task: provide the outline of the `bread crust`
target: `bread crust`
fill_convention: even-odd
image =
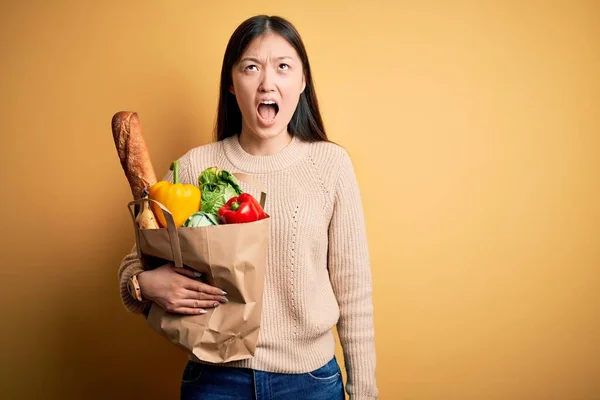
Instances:
[[[130,186],[133,197],[136,201],[144,196],[144,192],[148,193],[150,189],[157,181],[156,175],[151,160],[146,143],[143,136],[138,114],[130,111],[119,111],[113,117],[111,123],[114,142],[123,169]]]

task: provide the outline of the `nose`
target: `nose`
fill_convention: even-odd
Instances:
[[[268,69],[267,69],[263,71],[261,82],[259,86],[259,91],[263,92],[267,92],[274,91],[275,89],[275,85],[274,72],[273,72]]]

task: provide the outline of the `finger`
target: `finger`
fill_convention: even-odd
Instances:
[[[204,283],[193,280],[187,280],[184,284],[184,288],[195,291],[199,292],[203,292],[208,294],[225,296],[227,293],[221,289],[208,285]]]
[[[180,307],[181,308],[177,308],[172,311],[170,311],[171,313],[180,314],[191,315],[206,314],[207,312],[206,310],[198,308]]]
[[[226,303],[229,301],[225,296],[217,295],[213,295],[202,292],[187,289],[183,289],[182,296],[185,299],[208,300],[213,301],[217,301],[222,303]]]
[[[199,272],[191,269],[179,267],[173,267],[172,269],[179,274],[193,279],[197,279],[203,275]]]
[[[218,307],[221,304],[217,301],[213,300],[203,300],[189,299],[185,299],[187,300],[182,300],[178,302],[178,308],[195,308],[206,309]]]

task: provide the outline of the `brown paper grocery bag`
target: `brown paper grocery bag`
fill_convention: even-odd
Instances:
[[[130,202],[128,206],[134,222],[138,255],[145,268],[150,269],[171,261],[178,267],[186,266],[202,273],[204,283],[226,290],[229,302],[212,309],[203,315],[183,315],[170,313],[156,304],[152,303],[147,320],[147,325],[180,347],[206,362],[222,363],[250,358],[254,356],[260,328],[264,282],[269,234],[270,217],[255,222],[239,224],[227,224],[203,227],[175,227],[172,216],[162,204],[150,199],[141,199]],[[165,215],[168,227],[164,229],[140,229],[135,222],[133,207],[143,202],[154,203],[161,207]],[[233,174],[240,180],[262,189],[260,203],[264,208],[265,194],[261,184],[244,174]]]

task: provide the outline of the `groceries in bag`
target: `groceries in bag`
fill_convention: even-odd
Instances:
[[[128,205],[134,227],[137,254],[144,269],[151,269],[170,262],[177,267],[194,269],[200,273],[207,284],[227,291],[229,301],[200,315],[184,315],[171,313],[154,303],[150,305],[146,318],[147,325],[172,343],[200,360],[213,363],[223,363],[252,358],[255,354],[260,332],[264,283],[270,227],[270,217],[265,211],[266,194],[263,185],[248,175],[226,171],[215,166],[205,169],[198,177],[197,185],[200,195],[190,187],[190,196],[178,195],[178,163],[172,163],[174,182],[158,183],[143,139],[137,113],[119,112],[112,119],[113,135],[119,156],[134,198]],[[240,189],[238,179],[261,191],[261,196],[258,202]]]

